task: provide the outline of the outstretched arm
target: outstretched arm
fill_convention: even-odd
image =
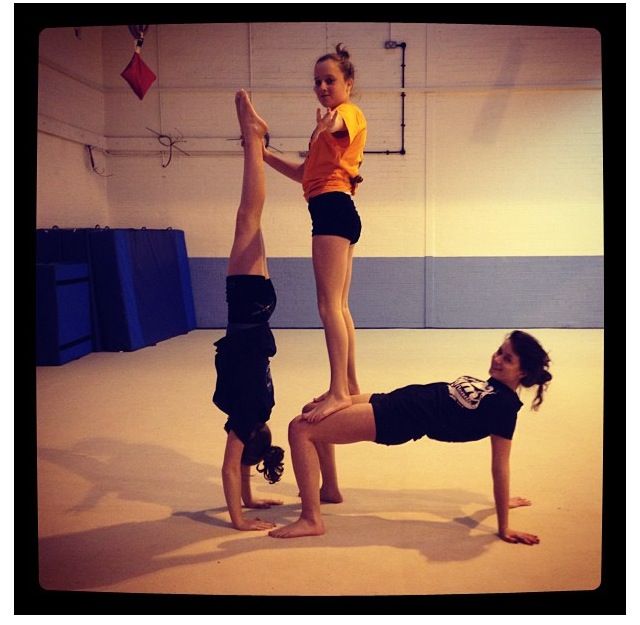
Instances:
[[[267,164],[280,173],[288,177],[297,182],[302,183],[306,160],[301,163],[296,163],[287,160],[277,155],[263,147],[263,159]]]
[[[510,507],[515,507],[509,499],[510,461],[511,440],[495,435],[491,435],[492,461],[492,470],[494,497],[498,521],[498,534],[502,540],[512,543],[522,543],[530,545],[539,543],[539,539],[536,535],[510,529],[508,519]],[[528,505],[528,503],[518,503],[518,505]]]
[[[253,519],[245,519],[242,513],[242,498],[244,494],[241,459],[244,446],[241,440],[232,431],[228,434],[222,470],[223,489],[232,524],[235,529],[242,530],[263,530],[275,527],[273,523],[263,521],[257,518]]]

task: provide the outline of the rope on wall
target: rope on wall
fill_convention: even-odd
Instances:
[[[105,174],[104,171],[99,171],[95,163],[93,155],[93,149],[96,147],[88,144],[84,144],[88,152],[92,170],[97,174],[103,177],[110,177],[114,174]]]
[[[174,137],[161,133],[146,126],[146,129],[155,134],[159,143],[165,147],[169,147],[169,157],[166,163],[164,163],[164,153],[161,151],[162,165],[163,168],[169,167],[173,154],[173,149],[174,147],[186,156],[190,156],[191,155],[174,144],[181,142],[186,142],[181,135]]]

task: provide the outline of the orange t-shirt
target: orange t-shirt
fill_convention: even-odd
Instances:
[[[337,111],[344,121],[346,129],[336,133],[322,132],[310,148],[305,167],[302,183],[304,196],[306,200],[319,194],[334,191],[343,191],[351,194],[355,193],[355,186],[351,182],[351,178],[356,176],[362,162],[367,131],[365,116],[357,106],[349,102],[344,102],[337,107]]]

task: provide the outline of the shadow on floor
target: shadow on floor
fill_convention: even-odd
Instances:
[[[80,476],[92,485],[83,499],[67,511],[79,513],[94,508],[109,494],[115,494],[120,499],[158,504],[169,507],[173,510],[202,505],[211,498],[206,494],[220,487],[214,482],[220,480],[220,471],[213,465],[195,462],[186,456],[171,449],[157,445],[126,442],[118,439],[100,437],[82,440],[69,449],[39,448],[37,460],[50,462]]]
[[[344,549],[350,547],[379,545],[416,551],[430,561],[460,561],[478,557],[496,541],[494,521],[483,527],[483,521],[496,513],[486,496],[457,489],[392,491],[354,488],[344,490],[345,504],[322,506],[328,533],[323,536],[284,540],[270,538],[264,531],[258,534],[234,531],[230,526],[225,507],[202,509],[202,499],[220,500],[219,467],[195,462],[172,450],[154,445],[127,443],[107,437],[83,440],[70,450],[41,449],[38,457],[80,475],[92,484],[88,494],[66,513],[78,513],[93,508],[110,492],[122,499],[155,503],[170,507],[174,512],[169,517],[158,520],[124,523],[39,539],[40,583],[46,589],[73,590],[99,588],[172,567],[217,561],[253,551],[322,548]],[[265,510],[248,511],[279,525],[289,523],[298,518],[299,506],[297,502]],[[177,555],[173,552],[210,540],[211,548],[200,546],[201,553]],[[443,521],[384,518],[395,514],[418,516],[426,513]],[[292,484],[281,484],[278,493],[295,497],[298,490]],[[482,508],[467,516],[463,509],[470,506]]]

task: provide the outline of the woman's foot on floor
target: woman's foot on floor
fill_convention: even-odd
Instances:
[[[300,518],[299,520],[291,524],[273,530],[269,532],[269,535],[276,538],[291,538],[307,536],[315,536],[325,534],[325,528],[322,521],[316,522],[311,522],[306,519]]]
[[[342,495],[340,491],[335,489],[329,489],[324,487],[320,489],[320,499],[321,503],[328,503],[335,504],[342,503],[344,500]],[[298,497],[302,497],[299,491],[298,493]]]
[[[343,502],[343,497],[340,491],[336,489],[331,489],[322,487],[320,490],[320,501],[324,503],[328,503],[337,504]]]

